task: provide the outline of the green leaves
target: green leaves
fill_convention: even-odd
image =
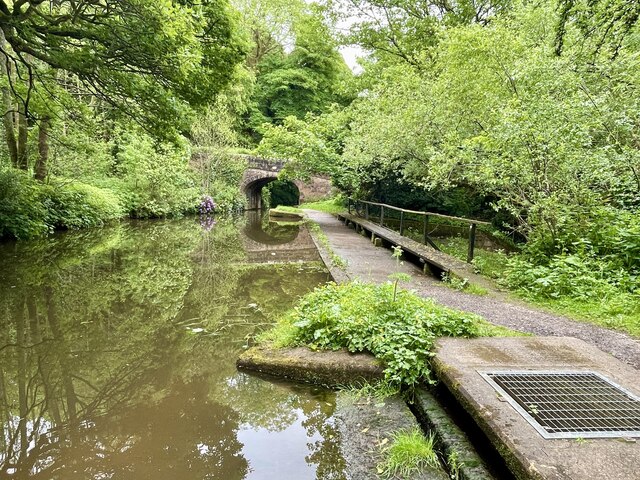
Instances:
[[[384,362],[386,379],[395,384],[413,385],[429,378],[430,370],[427,362],[432,355],[430,351],[436,338],[440,336],[452,336],[471,337],[478,335],[478,328],[485,323],[476,316],[449,309],[404,290],[398,291],[394,302],[394,287],[390,284],[380,285],[355,282],[341,285],[331,284],[317,289],[303,298],[286,322],[291,323],[296,329],[293,342],[316,349],[327,349],[332,350],[345,348],[352,352],[369,351]]]
[[[49,67],[74,76],[87,91],[143,123],[147,129],[160,136],[170,137],[177,130],[186,128],[183,121],[190,107],[208,103],[230,79],[234,65],[241,60],[244,52],[243,42],[236,34],[233,16],[226,0],[209,0],[205,2],[162,0],[130,0],[99,2],[84,0],[77,2],[63,0],[50,5],[43,2],[29,2],[29,8],[24,11],[3,14],[0,23],[10,47],[9,62],[21,74],[28,69],[41,72],[34,77],[29,75],[32,86],[51,103],[57,101],[43,83],[44,70]]]

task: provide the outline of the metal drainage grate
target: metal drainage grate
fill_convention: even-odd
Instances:
[[[640,437],[640,398],[596,372],[536,371],[497,371],[495,372],[478,372],[545,438],[592,438],[615,437]]]

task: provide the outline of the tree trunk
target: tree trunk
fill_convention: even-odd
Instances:
[[[4,109],[3,116],[3,124],[5,131],[5,137],[11,162],[15,168],[18,164],[18,153],[14,121],[15,115],[13,98],[9,86],[2,86],[2,108]],[[0,71],[8,80],[12,77],[12,72],[6,56],[0,55]],[[5,48],[6,42],[4,32],[0,28],[0,45]]]
[[[35,169],[35,179],[42,181],[47,177],[48,173],[49,145],[49,135],[50,119],[48,116],[44,116],[41,120],[39,128],[38,146],[39,154]]]
[[[18,108],[18,131],[17,154],[17,167],[26,171],[28,167],[28,150],[27,146],[28,138],[28,128],[26,112],[24,106],[20,101]]]

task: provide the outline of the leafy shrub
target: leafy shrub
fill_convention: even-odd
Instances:
[[[430,371],[428,361],[432,355],[430,351],[436,338],[441,336],[462,337],[474,337],[485,333],[493,334],[485,322],[475,315],[452,310],[405,290],[399,290],[395,302],[393,284],[376,285],[354,282],[340,285],[330,284],[317,289],[305,296],[289,316],[284,319],[279,329],[285,339],[282,343],[305,345],[318,349],[335,350],[345,348],[352,352],[369,351],[384,363],[386,379],[393,384],[415,385],[424,378],[429,379]]]
[[[526,257],[537,264],[547,264],[557,255],[568,255],[577,254],[583,257],[589,256],[593,257],[597,256],[601,260],[609,263],[609,266],[620,267],[629,270],[640,269],[640,215],[630,212],[608,207],[599,207],[588,211],[565,214],[557,221],[555,237],[544,236],[538,231],[534,232],[524,250]]]
[[[620,264],[620,259],[615,256],[608,260],[592,254],[576,254],[554,255],[547,264],[541,265],[522,256],[514,257],[510,259],[502,282],[525,296],[560,312],[581,317],[609,328],[617,328],[635,335],[640,335],[640,284],[637,270],[629,271]]]
[[[41,200],[41,193],[36,182],[31,179],[29,175],[24,172],[11,169],[4,169],[0,168],[0,238],[7,237],[21,239],[31,238],[47,233],[50,229],[46,222],[46,211]]]
[[[605,294],[611,295],[616,293],[616,277],[615,272],[609,272],[603,268],[604,264],[596,259],[577,255],[557,255],[552,258],[548,265],[537,265],[523,258],[514,258],[509,261],[509,266],[505,273],[505,283],[510,287],[527,293],[534,297],[558,298],[564,296],[580,299],[588,299],[601,297]]]
[[[195,172],[189,168],[188,161],[189,157],[186,148],[166,145],[155,145],[151,138],[139,133],[130,132],[122,134],[120,147],[116,158],[117,162],[116,175],[122,180],[123,188],[126,192],[126,208],[130,215],[137,218],[147,218],[179,216],[185,213],[196,213],[202,194],[197,185]]]
[[[218,206],[217,211],[224,213],[229,213],[240,210],[243,210],[246,205],[246,200],[245,196],[241,194],[237,184],[229,184],[223,181],[214,181],[209,189],[209,193],[215,200]]]
[[[43,203],[47,211],[47,224],[56,228],[76,229],[103,225],[107,222],[124,216],[124,210],[117,196],[111,191],[90,185],[81,183],[64,184],[60,183],[42,187]]]

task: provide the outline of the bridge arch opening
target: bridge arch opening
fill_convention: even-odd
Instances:
[[[263,189],[263,195],[268,195],[269,205],[274,208],[281,205],[286,206],[297,206],[300,202],[300,191],[297,185],[290,180],[278,179],[266,185]]]
[[[278,180],[277,175],[273,175],[256,179],[248,183],[244,187],[244,191],[247,197],[247,208],[253,210],[257,210],[262,209],[268,198],[270,206],[275,207],[279,205],[287,205],[294,206],[299,204],[300,200],[300,191],[296,183],[288,180]]]

